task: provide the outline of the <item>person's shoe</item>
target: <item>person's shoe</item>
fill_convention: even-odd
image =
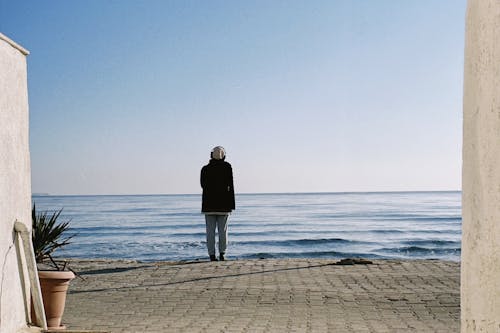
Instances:
[[[224,253],[220,253],[219,261],[220,260],[221,261],[225,261],[225,257],[224,256],[225,254]]]
[[[210,261],[218,261],[215,255],[210,255]]]

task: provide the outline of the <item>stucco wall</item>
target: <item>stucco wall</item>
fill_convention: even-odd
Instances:
[[[500,332],[500,0],[468,0],[464,83],[463,180],[462,188],[463,192],[462,206],[463,224],[462,249],[461,304],[462,313],[461,328],[462,332]]]
[[[28,125],[28,111],[26,51],[0,33],[0,333],[13,333],[26,326],[26,318],[23,294],[13,230],[14,223],[16,219],[25,223],[31,227],[31,190]]]

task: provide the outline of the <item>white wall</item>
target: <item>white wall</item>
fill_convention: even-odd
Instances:
[[[462,201],[463,229],[462,234],[461,311],[461,332],[500,332],[500,0],[469,0],[467,16],[464,86],[463,170]]]
[[[31,228],[31,185],[29,147],[29,136],[26,57],[28,52],[0,33],[0,333],[9,333],[16,332],[26,326],[26,318],[23,294],[13,230],[14,223],[16,219],[25,223]]]

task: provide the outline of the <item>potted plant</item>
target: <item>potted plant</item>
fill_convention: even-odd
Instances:
[[[48,329],[64,329],[65,327],[61,325],[61,321],[64,310],[67,291],[70,282],[75,276],[74,272],[67,268],[66,262],[58,264],[52,257],[52,253],[59,248],[68,245],[71,238],[75,235],[64,235],[69,227],[69,221],[58,223],[58,219],[63,209],[56,211],[50,215],[47,211],[43,212],[37,212],[34,204],[32,210],[32,239],[35,257],[37,263],[38,273],[47,323]]]

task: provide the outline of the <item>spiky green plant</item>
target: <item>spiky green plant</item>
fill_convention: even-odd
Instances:
[[[36,262],[40,263],[44,262],[48,259],[54,264],[57,269],[61,269],[59,267],[53,259],[51,255],[57,249],[70,244],[70,241],[75,235],[63,236],[64,232],[68,230],[70,221],[58,223],[57,221],[63,209],[53,212],[50,216],[47,211],[37,213],[35,204],[33,204],[32,213],[32,239]]]

